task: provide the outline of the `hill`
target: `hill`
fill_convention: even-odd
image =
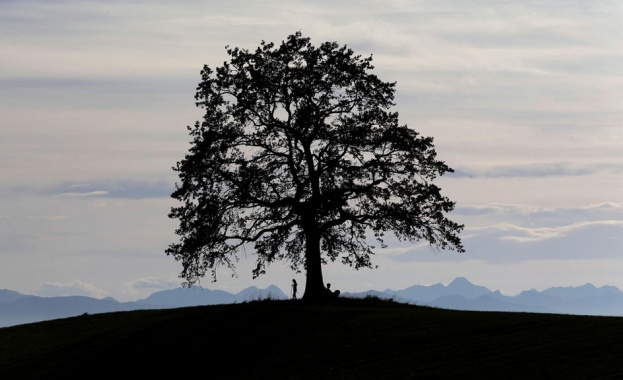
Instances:
[[[502,378],[506,379],[545,378],[621,378],[623,374],[623,318],[545,314],[455,311],[410,305],[368,298],[364,299],[339,299],[329,304],[306,304],[301,301],[257,301],[249,303],[95,314],[10,327],[0,329],[0,378],[5,379],[35,379],[122,376],[173,378],[196,376],[219,379],[305,379]]]
[[[343,296],[359,298],[373,296],[416,305],[438,307],[447,309],[481,311],[500,311],[609,316],[623,316],[623,292],[616,287],[608,286],[596,287],[590,284],[577,287],[556,287],[541,291],[531,290],[525,291],[515,296],[506,296],[497,291],[492,291],[485,287],[473,284],[465,278],[459,277],[447,285],[437,284],[428,286],[416,285],[397,291],[388,289],[383,291],[372,290],[356,293],[342,292]],[[181,288],[158,291],[143,299],[129,302],[119,302],[112,298],[97,299],[83,296],[43,297],[22,294],[8,290],[0,290],[0,327],[75,316],[87,313],[92,314],[96,313],[151,309],[177,308],[182,307],[239,303],[265,299],[283,300],[289,297],[274,284],[264,289],[251,286],[235,294],[220,290],[213,290],[201,287]]]

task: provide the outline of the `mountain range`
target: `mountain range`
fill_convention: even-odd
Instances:
[[[514,296],[506,296],[497,291],[492,291],[485,287],[473,284],[465,278],[459,277],[447,285],[437,284],[429,286],[415,285],[402,290],[371,291],[355,293],[342,292],[342,296],[355,297],[375,296],[410,304],[460,310],[551,313],[560,314],[623,316],[623,292],[614,286],[595,287],[591,284],[575,287],[554,287],[542,291],[528,290]],[[262,290],[253,286],[235,294],[220,290],[215,290],[199,287],[174,289],[155,292],[146,298],[129,302],[119,302],[111,297],[100,299],[82,296],[44,297],[23,294],[10,290],[0,290],[0,327],[4,327],[21,324],[88,314],[146,309],[159,309],[206,305],[238,303],[263,299],[285,299],[290,298],[274,284]]]

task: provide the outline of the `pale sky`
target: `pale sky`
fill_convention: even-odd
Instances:
[[[397,82],[396,106],[401,122],[434,139],[438,157],[457,171],[437,182],[458,207],[449,217],[467,226],[462,234],[466,253],[431,251],[426,244],[391,244],[372,259],[379,269],[358,271],[338,264],[325,267],[325,280],[341,291],[398,290],[414,285],[446,284],[459,276],[510,296],[527,289],[591,284],[623,287],[623,2],[617,1],[328,1],[90,1],[0,0],[0,287],[35,295],[85,295],[129,301],[143,298],[156,291],[180,286],[181,265],[163,252],[175,239],[176,222],[166,216],[174,201],[169,197],[177,178],[171,167],[185,155],[190,145],[186,127],[202,116],[193,99],[202,65],[219,66],[227,59],[225,45],[254,50],[262,40],[279,43],[298,30],[315,44],[333,40],[373,59],[374,72],[384,81]],[[218,282],[203,281],[201,286],[235,292],[254,285],[262,288],[274,283],[286,292],[293,277],[304,283],[303,274],[294,274],[279,262],[270,267],[267,274],[254,281],[250,276],[255,257],[242,255],[235,278],[226,268],[219,272]]]

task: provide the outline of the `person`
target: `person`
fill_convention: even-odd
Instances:
[[[295,301],[297,298],[297,283],[295,279],[293,279],[292,282],[292,297]]]
[[[335,298],[339,297],[340,293],[340,291],[338,290],[332,291],[331,288],[331,284],[329,283],[327,283],[327,287],[326,289],[328,293],[329,296]]]

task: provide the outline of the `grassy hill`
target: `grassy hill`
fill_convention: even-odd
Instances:
[[[526,379],[543,378],[623,378],[623,318],[541,314],[455,311],[421,307],[374,299],[340,299],[328,304],[306,304],[299,301],[261,301],[239,304],[98,314],[10,327],[0,329],[0,379],[107,377],[122,378],[126,376],[168,378],[196,377],[212,379],[341,379],[466,378]]]

